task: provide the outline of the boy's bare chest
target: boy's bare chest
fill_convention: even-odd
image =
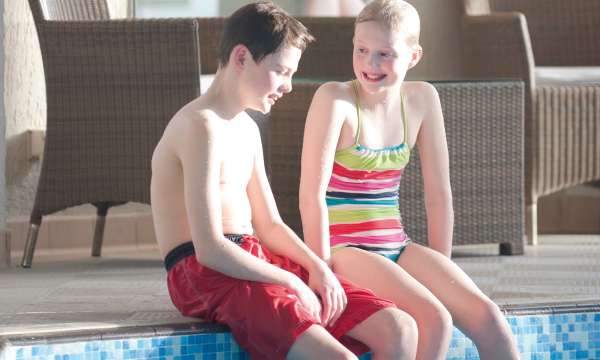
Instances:
[[[251,175],[254,163],[256,144],[249,136],[243,137],[245,136],[234,135],[227,137],[223,142],[220,173],[221,181],[223,183],[236,183],[240,182],[247,183]]]

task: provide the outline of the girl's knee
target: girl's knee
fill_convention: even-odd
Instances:
[[[476,333],[486,332],[487,334],[499,331],[503,331],[507,325],[504,316],[497,305],[488,299],[481,299],[476,305],[472,307],[472,316],[476,321],[476,329],[474,329]]]
[[[340,360],[358,360],[357,356],[343,346],[333,346],[333,344],[322,344],[319,346],[313,343],[312,345],[306,344],[300,344],[287,354],[286,360],[307,359],[318,358]]]
[[[333,352],[327,357],[328,359],[343,360],[358,360],[357,356],[352,353],[352,352],[348,350],[346,351],[341,351]]]
[[[384,321],[380,324],[378,336],[378,343],[376,347],[372,349],[374,353],[381,355],[385,358],[392,358],[396,359],[413,358],[416,354],[418,339],[418,329],[416,321],[408,314],[395,308],[386,309],[387,315]]]
[[[422,309],[420,316],[419,327],[419,331],[426,334],[430,337],[434,337],[440,340],[451,338],[453,329],[453,322],[452,317],[448,310],[440,303],[434,303]]]

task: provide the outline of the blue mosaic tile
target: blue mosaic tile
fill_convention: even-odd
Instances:
[[[4,350],[0,355],[0,360],[109,360],[116,359],[139,360],[143,359],[158,360],[248,360],[248,356],[233,339],[230,333],[198,333],[198,334],[119,339],[99,341],[76,342],[63,344],[45,344],[26,346],[14,346]],[[575,314],[508,316],[507,321],[515,334],[522,360],[600,359],[600,313],[580,313]],[[479,359],[477,351],[472,341],[457,329],[454,329],[447,360]],[[365,354],[359,359],[371,360],[370,354]]]

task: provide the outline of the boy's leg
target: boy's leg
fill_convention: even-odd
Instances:
[[[290,349],[286,357],[287,360],[300,359],[327,359],[354,360],[358,358],[355,355],[332,336],[329,332],[319,325],[312,325],[299,336]]]

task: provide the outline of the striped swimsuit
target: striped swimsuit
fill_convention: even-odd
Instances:
[[[354,247],[380,254],[395,262],[410,240],[405,232],[401,221],[398,190],[402,174],[410,159],[410,148],[407,142],[407,120],[404,107],[404,101],[401,95],[402,120],[404,125],[404,141],[400,145],[387,147],[380,149],[373,149],[360,145],[358,141],[361,127],[360,108],[357,86],[353,80],[352,85],[355,93],[358,124],[354,144],[346,149],[336,150],[332,174],[326,194],[329,218],[330,243],[333,252],[344,247]]]

